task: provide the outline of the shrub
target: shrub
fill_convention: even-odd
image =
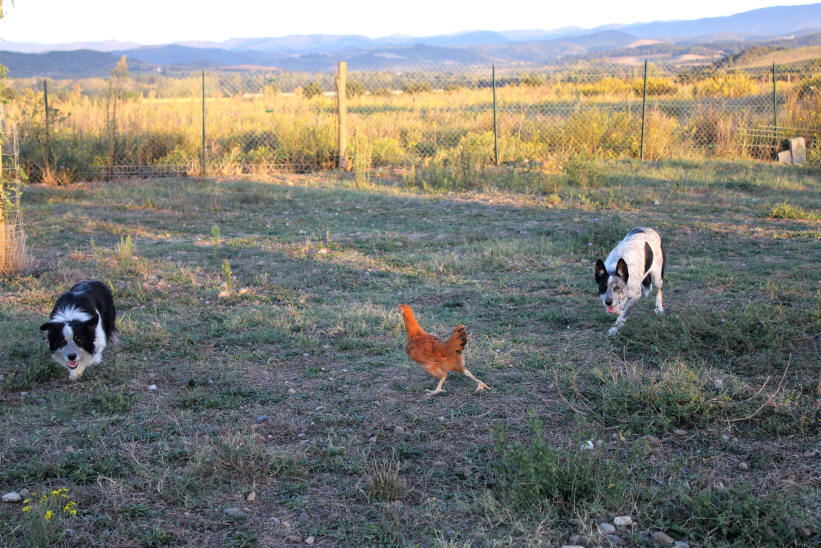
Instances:
[[[673,82],[666,78],[648,77],[647,82],[647,95],[650,96],[666,95],[676,93],[677,89]],[[640,97],[643,95],[644,85],[643,79],[638,79],[633,81],[632,88],[635,95]]]
[[[346,81],[346,96],[352,98],[360,96],[365,94],[366,90],[365,86],[361,82],[355,81]]]
[[[818,213],[811,210],[805,210],[798,206],[791,205],[786,202],[783,202],[772,207],[768,214],[768,218],[779,219],[808,220],[815,221],[821,220],[821,215]]]
[[[26,236],[22,224],[22,209],[21,205],[22,183],[18,178],[12,187],[8,188],[0,177],[0,275],[8,275],[23,271],[28,261],[26,246]]]
[[[613,508],[620,506],[626,499],[629,491],[623,467],[594,450],[579,452],[566,452],[553,448],[551,441],[542,432],[542,423],[534,418],[530,422],[531,438],[527,443],[509,441],[501,428],[494,431],[496,459],[493,463],[495,486],[501,495],[517,508],[542,511],[547,507],[554,507],[563,515],[574,515],[579,509],[601,504]]]
[[[739,486],[721,490],[703,489],[679,490],[664,496],[657,503],[648,506],[648,517],[655,522],[656,526],[672,534],[685,535],[690,538],[697,538],[705,545],[728,546],[800,546],[803,540],[794,524],[799,520],[807,518],[804,511],[780,494],[758,495]]]
[[[422,81],[420,82],[412,82],[404,85],[402,89],[404,93],[412,94],[423,93],[432,91],[432,87],[430,83]]]
[[[805,78],[798,82],[794,89],[797,97],[802,100],[808,98],[821,94],[821,75],[817,75],[810,78]]]
[[[537,87],[541,86],[545,84],[545,80],[542,76],[532,73],[521,77],[519,81],[520,85],[531,87]]]
[[[63,534],[66,523],[77,515],[77,503],[71,499],[67,488],[61,488],[42,493],[32,493],[31,497],[26,499],[23,506],[24,522],[22,529],[25,545],[30,546],[46,546],[55,545]]]
[[[302,94],[306,99],[310,99],[317,96],[321,96],[323,94],[323,90],[319,83],[314,82],[310,82],[302,88]]]
[[[397,139],[386,137],[374,139],[372,145],[373,161],[374,165],[395,165],[400,164],[404,156],[404,152],[400,143]]]
[[[756,92],[756,86],[753,80],[745,73],[724,73],[717,74],[706,80],[696,83],[693,88],[693,93],[695,96],[718,97],[740,97],[752,94]]]

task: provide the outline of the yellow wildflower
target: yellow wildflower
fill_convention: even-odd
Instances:
[[[23,513],[24,512],[30,512],[31,510],[31,506],[29,505],[27,505],[22,508]]]
[[[45,513],[45,519],[48,520],[52,518],[53,516],[53,511],[49,510]]]

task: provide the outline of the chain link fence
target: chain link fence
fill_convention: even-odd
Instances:
[[[681,63],[649,62],[616,63],[588,61],[553,67],[486,67],[446,70],[345,71],[344,97],[338,97],[336,72],[308,73],[245,70],[127,75],[124,65],[107,79],[12,81],[3,121],[15,125],[19,138],[20,164],[31,180],[65,181],[133,176],[230,175],[288,170],[304,171],[346,167],[365,161],[376,168],[472,170],[493,164],[543,169],[575,155],[606,158],[629,157],[653,159],[700,154],[732,158],[772,158],[786,137],[804,136],[811,157],[818,161],[821,132],[821,60],[753,69],[725,69]]]

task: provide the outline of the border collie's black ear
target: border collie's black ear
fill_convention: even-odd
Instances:
[[[95,313],[90,319],[83,322],[84,325],[89,326],[96,326],[99,319],[99,315]]]
[[[45,331],[57,325],[53,322],[46,322],[40,326],[40,330]]]
[[[600,259],[598,259],[595,265],[595,280],[600,286],[602,283],[602,281],[606,281],[608,274],[605,267],[604,262]]]
[[[615,275],[621,278],[626,282],[628,281],[628,268],[626,263],[621,257],[616,265]]]

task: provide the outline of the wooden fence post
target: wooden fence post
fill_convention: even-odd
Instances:
[[[202,128],[201,151],[201,176],[206,176],[206,108],[205,99],[206,95],[205,80],[205,68],[202,71]]]
[[[644,161],[645,137],[646,104],[647,88],[647,60],[645,60],[644,65],[643,90],[642,97],[642,106],[641,129],[640,154],[640,160]]]
[[[337,104],[338,138],[338,169],[347,170],[347,118],[346,95],[346,75],[347,63],[341,60],[338,64],[338,70],[336,78]]]
[[[493,102],[493,109],[494,153],[494,160],[495,166],[499,166],[500,164],[498,141],[497,109],[496,87],[495,68],[495,63],[492,67],[492,80]]]
[[[49,109],[47,80],[43,79],[44,110],[45,136],[44,167],[47,175],[50,171],[51,149],[50,130]]]

